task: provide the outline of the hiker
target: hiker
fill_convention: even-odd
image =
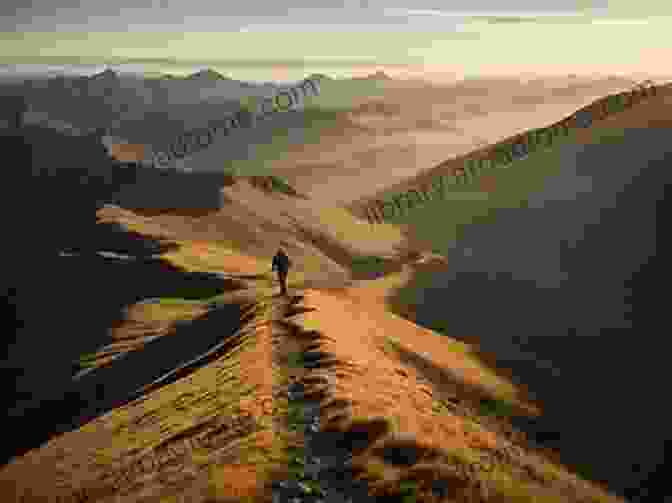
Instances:
[[[279,248],[277,253],[273,258],[272,267],[272,271],[277,270],[279,279],[281,286],[281,295],[287,295],[286,280],[289,268],[291,266],[291,262],[286,254],[282,248]]]

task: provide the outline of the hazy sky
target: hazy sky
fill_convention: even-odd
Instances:
[[[0,35],[0,63],[9,56],[97,56],[144,57],[209,60],[278,61],[287,67],[305,60],[313,67],[346,67],[352,63],[368,64],[405,63],[422,64],[425,71],[475,75],[527,72],[560,74],[575,73],[634,73],[672,74],[662,63],[672,61],[672,2],[649,0],[547,0],[509,0],[453,0],[449,2],[414,1],[344,0],[337,2],[248,0],[241,2],[198,0],[4,0],[0,7],[0,31],[15,33]],[[44,35],[26,32],[52,32]]]
[[[428,27],[443,29],[445,24],[453,24],[452,20],[427,13],[434,11],[514,15],[521,13],[551,13],[556,12],[577,13],[580,9],[608,7],[607,0],[592,3],[573,0],[547,0],[543,2],[528,0],[452,0],[448,9],[445,2],[410,1],[405,2],[353,0],[331,1],[297,0],[286,1],[248,0],[241,2],[202,0],[179,1],[171,0],[4,0],[0,9],[0,31],[51,31],[55,30],[76,31],[124,31],[129,30],[152,31],[222,31],[237,30],[245,27],[279,29],[319,29],[323,27],[348,30],[361,26],[372,29],[404,29],[421,30]],[[428,11],[415,15],[404,15],[404,10]]]

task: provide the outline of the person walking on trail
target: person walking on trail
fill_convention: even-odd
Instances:
[[[282,248],[279,248],[277,253],[273,258],[272,267],[272,271],[277,271],[279,280],[281,285],[281,295],[287,295],[286,280],[289,269],[291,265],[291,261]]]

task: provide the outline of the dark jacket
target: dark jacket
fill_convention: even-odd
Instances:
[[[291,266],[291,262],[288,256],[284,252],[280,251],[273,257],[273,270],[277,270],[284,273],[287,273],[290,266]]]

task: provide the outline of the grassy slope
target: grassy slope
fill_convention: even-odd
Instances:
[[[146,398],[116,409],[73,432],[62,435],[0,471],[0,485],[6,490],[9,479],[22,492],[38,466],[42,473],[40,489],[33,492],[33,497],[86,491],[94,500],[116,493],[154,495],[146,501],[177,501],[178,495],[194,501],[264,501],[269,492],[258,491],[265,479],[288,471],[300,476],[302,467],[292,465],[291,458],[301,451],[301,442],[292,433],[296,412],[282,400],[275,401],[275,420],[260,402],[271,395],[273,386],[286,384],[289,370],[271,362],[272,332],[260,325],[269,318],[274,305],[269,302],[270,285],[262,279],[251,281],[253,317],[241,321],[241,338],[225,354],[190,375],[153,391]],[[506,383],[487,380],[487,370],[480,368],[465,346],[442,339],[456,375],[482,383],[489,399],[484,401],[466,389],[457,393],[463,411],[458,413],[450,402],[442,401],[443,384],[416,378],[412,394],[421,398],[428,384],[435,398],[416,410],[403,409],[400,416],[389,415],[381,443],[371,443],[367,452],[360,453],[355,460],[359,476],[368,480],[371,491],[380,496],[414,492],[417,501],[432,501],[429,488],[431,479],[440,479],[464,497],[476,494],[477,501],[538,502],[577,501],[559,496],[573,490],[589,498],[584,501],[616,502],[595,489],[581,488],[557,466],[536,458],[516,454],[500,442],[497,452],[506,457],[492,471],[484,468],[495,459],[478,445],[492,441],[491,427],[480,424],[487,415],[511,413],[511,404],[496,391],[507,389]],[[378,386],[376,369],[399,367],[412,376],[415,367],[399,354],[442,354],[426,345],[425,336],[406,333],[413,325],[364,305],[362,313],[368,313],[348,328],[338,325],[352,318],[350,303],[314,293],[305,304],[318,310],[301,321],[292,318],[294,328],[284,333],[304,333],[336,355],[339,361],[375,358],[376,365],[358,365],[359,382],[342,382],[347,390],[368,389],[368,393],[358,396],[359,408],[344,422],[329,427],[344,430],[377,428],[378,420],[371,411],[388,391]],[[422,417],[434,424],[458,425],[464,436],[429,450],[420,440],[402,448],[418,453],[422,462],[412,466],[396,467],[385,453],[396,448],[400,434],[420,435],[413,425]],[[192,271],[226,270],[243,257],[234,249],[203,243],[184,243],[180,249],[166,253],[163,257]],[[149,322],[167,318],[199,323],[199,317],[193,319],[192,309],[212,310],[219,303],[230,303],[233,299],[226,294],[194,302],[172,297],[163,298],[137,315]],[[167,468],[154,469],[126,478],[120,474],[141,459],[157,459],[169,452],[182,452],[189,445],[185,454],[179,455],[180,475],[167,476]],[[255,419],[255,431],[235,426],[216,449],[198,446],[196,441],[214,428],[225,428],[224,418],[240,417],[250,412]],[[391,322],[388,332],[400,336],[383,347],[374,327]],[[339,334],[344,329],[349,338],[338,344]],[[536,482],[528,476],[522,466],[530,466]],[[149,219],[143,219],[147,229],[157,230]],[[143,224],[135,221],[133,229],[141,232]],[[165,483],[166,477],[174,477],[175,486]],[[343,395],[325,398],[332,403]],[[7,500],[18,501],[19,493]],[[337,344],[324,345],[329,338]],[[476,412],[468,413],[470,402]],[[335,313],[338,324],[329,319]],[[272,426],[279,419],[284,426]],[[287,357],[286,367],[294,366]]]
[[[259,399],[270,396],[270,341],[263,325],[269,314],[268,289],[263,278],[252,296],[230,296],[226,294],[194,301],[175,297],[160,298],[149,304],[136,304],[119,329],[138,319],[151,328],[176,322],[198,324],[221,305],[238,304],[249,314],[224,354],[187,377],[149,393],[147,397],[115,409],[75,430],[57,437],[39,449],[32,451],[0,470],[0,491],[6,501],[18,501],[28,488],[30,478],[41,472],[40,487],[31,491],[33,498],[53,498],[68,494],[98,500],[120,492],[136,492],[139,473],[126,479],[124,471],[139,469],[136,460],[155,460],[182,450],[186,444],[192,447],[186,458],[178,456],[183,464],[200,473],[197,486],[212,497],[230,496],[255,493],[259,477],[269,460],[284,456],[273,436],[270,412],[259,409]],[[232,250],[221,250],[215,245],[195,264],[193,260],[194,252],[202,249],[198,243],[183,243],[182,247],[170,255],[172,262],[190,271],[199,271],[213,267],[221,268],[228,260],[240,258]],[[177,490],[161,482],[166,470],[162,469],[144,470],[146,477],[139,486],[162,499],[171,498],[194,485],[192,478],[183,479]],[[225,440],[217,441],[217,448],[199,446],[197,440],[214,427],[225,432]],[[234,419],[249,415],[253,415],[255,427],[251,430]],[[227,455],[237,460],[236,466],[222,465],[220,460]],[[98,366],[103,362],[108,346],[96,354]],[[116,347],[117,354],[141,348]],[[236,485],[225,483],[235,473]],[[134,228],[143,228],[136,221]],[[263,469],[254,468],[259,463]]]
[[[368,480],[370,491],[378,496],[403,496],[405,486],[414,486],[416,501],[435,501],[431,495],[431,482],[439,480],[446,484],[456,501],[547,502],[573,501],[616,502],[620,500],[578,479],[527,446],[524,439],[513,437],[506,418],[512,414],[524,414],[510,384],[490,377],[471,354],[468,346],[437,335],[368,305],[310,290],[304,301],[305,308],[317,307],[292,320],[299,332],[310,334],[328,356],[323,369],[314,369],[316,375],[328,367],[337,382],[333,391],[323,399],[327,430],[355,437],[355,432],[368,432],[369,439],[354,450],[353,464],[361,477]],[[399,335],[397,339],[384,334]]]
[[[75,431],[52,441],[39,463],[50,475],[40,481],[48,492],[54,466],[64,470],[66,486],[94,484],[90,476],[119,469],[119,463],[128,464],[142,453],[157,450],[184,431],[214,416],[240,415],[244,410],[253,411],[261,426],[258,433],[237,433],[232,461],[216,464],[217,452],[197,449],[188,454],[191,466],[209,466],[199,482],[217,502],[227,496],[239,501],[256,493],[254,487],[262,477],[263,468],[287,464],[290,455],[282,449],[290,444],[282,429],[271,432],[270,415],[258,409],[259,400],[270,393],[269,383],[286,383],[287,371],[269,362],[270,334],[253,328],[227,354],[190,376],[151,393],[147,399],[115,410]],[[347,332],[358,344],[337,343],[342,326],[323,317],[336,312],[335,319],[351,320],[351,314],[340,313],[348,303],[315,294],[317,314],[303,318],[297,329],[310,333],[319,331],[335,342],[330,349],[343,360],[371,356],[377,365],[359,365],[360,381],[347,384],[354,391],[367,384],[373,392],[363,396],[362,415],[350,417],[346,423],[352,426],[353,422],[371,426],[374,418],[364,413],[379,401],[374,380],[367,380],[367,373],[380,366],[402,367],[403,372],[419,374],[411,354],[449,354],[453,372],[464,372],[490,392],[487,400],[478,400],[472,392],[458,391],[465,408],[459,412],[440,396],[445,390],[440,382],[428,382],[435,398],[427,402],[427,409],[407,413],[408,417],[390,418],[388,429],[395,434],[406,431],[414,435],[421,433],[410,426],[414,415],[430,415],[437,424],[446,421],[484,441],[503,424],[488,422],[488,417],[513,413],[511,384],[488,380],[488,370],[479,366],[466,345],[442,337],[430,344],[428,336],[414,335],[406,323],[371,305],[361,304],[361,318]],[[585,501],[619,501],[575,482],[560,468],[542,459],[519,455],[503,459],[494,471],[464,470],[485,455],[482,450],[467,443],[444,445],[423,463],[398,469],[392,466],[380,450],[366,454],[358,460],[363,472],[380,494],[415,494],[418,501],[432,501],[427,492],[428,478],[444,477],[458,487],[466,477],[468,487],[485,487],[476,501],[527,502],[580,501],[570,497],[566,491],[577,491]],[[421,238],[432,238],[428,211],[441,212],[441,226],[458,238],[460,226],[491,217],[496,208],[524,204],[526,194],[542,186],[544,179],[558,169],[551,152],[544,152],[518,162],[514,168],[496,172],[498,192],[489,201],[449,201],[432,203],[411,213]],[[164,255],[171,262],[192,271],[231,270],[241,259],[249,270],[261,274],[263,265],[246,254],[252,251],[235,242],[201,243],[185,241],[180,249]],[[231,294],[194,302],[168,296],[154,305],[138,308],[137,316],[147,323],[184,321],[199,323],[195,315],[213,308],[216,303],[233,302]],[[368,225],[363,226],[344,211],[323,209],[321,221],[336,234],[338,243],[372,240]],[[241,325],[252,325],[268,319],[270,306],[267,300],[273,284],[263,277],[248,284],[255,306],[255,316]],[[30,455],[1,470],[0,480],[26,488],[34,474],[36,458]],[[150,218],[126,223],[139,232],[155,234],[158,226]],[[189,484],[184,483],[179,490],[162,494],[161,501],[176,501],[177,494]],[[360,267],[379,266],[376,257],[359,261]],[[385,323],[391,324],[381,340],[375,329]],[[280,415],[292,416],[286,404],[279,409]],[[604,132],[605,137],[617,138],[618,131]],[[362,231],[355,235],[347,234],[350,227]],[[431,352],[432,344],[440,344],[443,349]],[[411,449],[426,452],[419,444]],[[388,447],[396,440],[387,436]],[[372,320],[366,323],[368,309]],[[393,225],[382,225],[391,232]],[[147,484],[157,483],[154,476]],[[146,426],[141,418],[150,418]],[[456,467],[464,472],[456,476]],[[536,475],[525,475],[525,469]],[[498,438],[500,447],[506,443]]]
[[[477,201],[477,207],[507,207],[518,206],[526,199],[525,195],[544,186],[539,183],[557,171],[557,164],[553,163],[555,146],[585,140],[586,133],[576,128],[571,130],[567,136],[555,136],[552,146],[540,149],[529,155],[527,159],[514,162],[514,170],[501,167],[482,171],[481,174],[495,177],[496,181],[493,185],[499,187],[502,180],[506,183],[505,190],[497,190],[497,195],[489,195],[488,202]],[[453,174],[455,170],[463,167],[467,158],[490,157],[486,152],[515,143],[516,138],[521,138],[527,135],[522,133],[513,136],[469,154],[450,159],[411,178],[395,184],[359,201],[354,202],[350,207],[355,211],[363,205],[369,204],[377,198],[392,201],[391,197],[422,184],[429,183],[437,176]],[[607,132],[614,118],[623,113],[627,113],[627,109],[617,113],[613,113],[606,119],[599,120],[597,125],[588,129],[590,136],[613,134]],[[389,220],[397,224],[408,223],[415,227],[424,216],[418,213],[419,209],[415,209],[400,216],[396,214]],[[473,182],[463,185],[456,185],[449,187],[450,192],[468,192],[481,191],[478,184]],[[607,96],[579,109],[593,111],[595,116],[599,116],[599,103],[606,101]],[[660,96],[669,94],[672,87],[668,85],[659,87]],[[460,201],[452,201],[458,203],[457,208],[464,206],[469,216],[471,203],[464,204]],[[650,101],[646,100],[634,105],[634,111],[640,108]],[[624,93],[618,93],[610,96],[622,97]],[[652,102],[657,98],[651,97]],[[516,172],[511,175],[509,171]]]
[[[428,202],[407,211],[402,215],[396,214],[386,222],[402,226],[409,235],[430,247],[432,251],[445,256],[451,243],[460,239],[466,225],[494,222],[498,209],[526,207],[529,194],[543,190],[546,183],[553,183],[553,177],[562,169],[555,149],[560,145],[574,143],[598,143],[619,142],[624,133],[622,118],[632,113],[640,113],[648,106],[655,106],[657,97],[650,100],[598,122],[588,130],[572,129],[567,136],[556,138],[554,145],[549,148],[532,153],[526,158],[505,166],[481,171],[470,184],[448,186],[445,192],[474,192],[487,193],[487,198],[468,200],[446,198],[442,201],[435,197]],[[431,280],[431,274],[419,274],[413,281],[414,286],[401,289],[394,298],[395,310],[401,310],[402,306],[413,304],[420,286]],[[412,180],[395,189],[386,191],[380,196],[396,194],[414,185]],[[496,188],[486,192],[485,185],[480,184],[480,176],[489,178],[487,186]],[[450,173],[441,168],[431,171],[433,176]],[[660,96],[672,95],[669,86]],[[646,127],[644,123],[633,127]],[[423,175],[423,180],[432,178]],[[442,229],[439,234],[435,229]]]

